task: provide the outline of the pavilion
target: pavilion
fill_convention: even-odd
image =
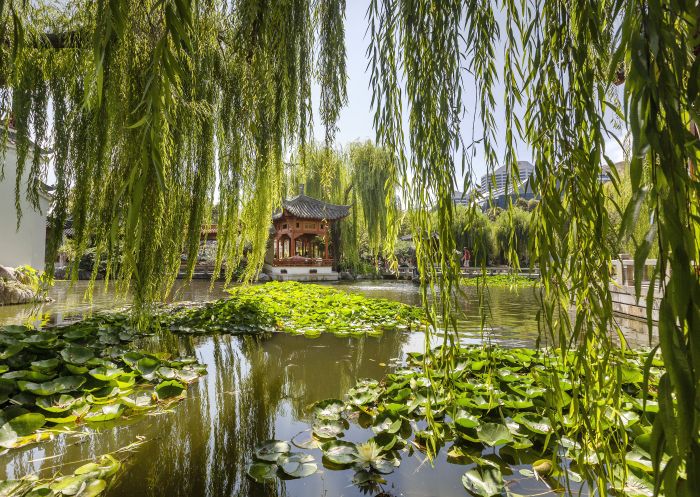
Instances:
[[[349,206],[332,204],[305,195],[301,184],[299,195],[283,201],[281,210],[272,215],[272,257],[268,259],[265,269],[273,280],[338,280],[338,274],[333,268],[333,250],[335,249],[330,242],[330,231],[333,223],[342,219],[349,214]]]

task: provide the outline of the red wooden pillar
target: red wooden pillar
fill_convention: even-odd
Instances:
[[[328,249],[328,233],[326,229],[326,232],[324,236],[325,248],[324,254],[324,258],[327,259],[329,258]]]

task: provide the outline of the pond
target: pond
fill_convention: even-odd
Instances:
[[[322,467],[320,450],[312,449],[320,470],[310,477],[263,485],[252,481],[245,473],[256,446],[267,439],[308,441],[311,416],[307,406],[322,399],[339,398],[361,378],[379,379],[396,369],[408,352],[423,350],[423,333],[396,330],[377,337],[342,338],[327,334],[315,339],[279,333],[265,339],[224,335],[194,336],[168,335],[161,340],[149,339],[140,346],[194,356],[207,367],[208,373],[189,388],[187,398],[170,410],[104,424],[97,429],[81,427],[83,437],[58,437],[52,441],[10,451],[0,457],[0,479],[17,478],[33,472],[47,477],[58,471],[67,474],[82,464],[135,442],[142,442],[127,458],[125,468],[105,495],[138,497],[155,496],[358,496],[368,493],[352,484],[353,471],[335,471]],[[533,347],[537,338],[537,299],[531,287],[514,291],[493,287],[488,297],[489,320],[482,336],[475,289],[469,289],[461,305],[464,312],[459,328],[462,343],[479,343],[485,339],[508,346]],[[448,463],[444,449],[431,464],[419,450],[403,452],[401,464],[372,495],[397,496],[467,496],[460,479],[467,466]],[[55,288],[56,301],[39,309],[40,314],[51,314],[51,321],[75,318],[89,311],[123,305],[110,294],[96,293],[91,307],[82,303],[83,286]],[[416,284],[395,282],[337,283],[338,288],[418,305],[421,298]],[[509,462],[514,474],[503,473],[511,493],[523,495],[546,495],[550,490],[544,483],[518,475],[519,463],[508,454],[490,448],[483,454]],[[204,300],[221,296],[220,286],[208,295],[208,282],[194,282],[175,297],[184,300]],[[37,309],[0,307],[0,323],[30,321]],[[351,424],[344,439],[364,442],[372,432]]]

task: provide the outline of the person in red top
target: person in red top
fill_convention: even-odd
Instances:
[[[470,251],[465,247],[463,250],[463,255],[462,260],[464,268],[468,268],[470,263],[471,255]]]

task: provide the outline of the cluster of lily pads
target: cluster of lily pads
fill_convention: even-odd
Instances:
[[[487,275],[485,276],[477,274],[476,276],[460,278],[460,286],[472,286],[485,285],[491,287],[516,288],[525,288],[534,287],[540,285],[540,280],[515,274],[505,274]]]
[[[77,468],[72,475],[58,476],[48,479],[40,479],[35,476],[31,476],[16,480],[10,480],[0,481],[0,496],[25,497],[60,497],[64,496],[87,497],[94,497],[104,492],[114,474],[120,469],[121,463],[110,455],[103,455],[95,462],[88,463]]]
[[[169,326],[172,331],[188,333],[203,333],[220,332],[236,334],[248,334],[277,331],[314,337],[328,331],[339,336],[378,335],[384,331],[421,325],[423,314],[420,309],[390,300],[373,298],[346,292],[326,286],[293,282],[271,282],[266,284],[240,287],[230,290],[230,297],[196,307],[182,309],[176,312],[162,315],[163,324]]]
[[[380,417],[372,427],[375,435],[364,443],[353,443],[339,439],[349,427],[349,423],[345,416],[350,414],[344,402],[338,399],[329,399],[316,403],[313,407],[313,419],[312,438],[308,441],[295,444],[299,448],[319,448],[323,454],[322,462],[325,467],[334,470],[354,469],[353,483],[361,487],[385,482],[381,475],[392,473],[400,464],[399,449],[405,447],[405,441],[395,435],[401,429],[403,422],[399,421],[398,426]],[[312,455],[301,452],[292,452],[292,445],[287,441],[271,440],[263,443],[255,451],[255,460],[248,468],[248,475],[256,481],[261,483],[278,478],[302,478],[315,473],[317,468]],[[405,426],[404,432],[407,428],[410,434],[410,427]]]
[[[600,468],[596,450],[585,437],[585,427],[573,427],[574,419],[566,415],[575,391],[573,385],[581,380],[564,367],[558,354],[539,350],[473,346],[459,349],[455,356],[446,356],[452,363],[449,374],[445,372],[439,351],[435,351],[427,358],[417,353],[409,354],[406,364],[381,380],[361,380],[347,392],[345,400],[330,399],[314,405],[312,430],[317,447],[323,450],[323,464],[334,469],[346,467],[356,470],[355,484],[382,482],[381,475],[391,472],[399,463],[402,450],[420,449],[437,453],[449,442],[446,455],[451,463],[474,465],[463,474],[462,483],[471,494],[483,497],[505,495],[507,486],[504,475],[512,474],[512,466],[529,464],[531,469],[519,469],[520,477],[542,479],[553,489],[572,484],[581,484],[587,474],[606,474],[610,491],[619,496],[636,497],[653,495],[652,464],[649,452],[651,426],[658,408],[656,393],[663,362],[640,352],[614,352],[622,384],[622,410],[606,405],[604,391],[596,401],[597,414],[607,420],[607,428],[596,439],[607,441],[620,455],[618,468]],[[373,431],[374,436],[364,445],[341,440],[350,420]],[[551,405],[558,405],[563,416],[547,411]],[[643,372],[645,363],[650,370],[646,383]]]
[[[0,447],[8,449],[49,438],[59,427],[87,423],[97,423],[112,420],[126,414],[145,411],[181,398],[184,394],[187,384],[196,381],[206,370],[192,358],[170,358],[163,354],[152,354],[134,349],[131,345],[134,334],[125,317],[118,315],[104,315],[67,326],[37,330],[15,325],[0,327]]]

